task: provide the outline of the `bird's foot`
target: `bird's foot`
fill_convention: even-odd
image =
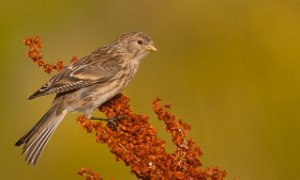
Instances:
[[[107,127],[108,127],[113,130],[116,130],[118,127],[118,123],[117,121],[124,118],[125,117],[119,117],[116,115],[111,118],[105,118],[91,117],[91,120],[98,120],[107,122]]]

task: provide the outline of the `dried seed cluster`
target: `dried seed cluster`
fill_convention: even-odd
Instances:
[[[36,64],[40,67],[42,67],[46,73],[50,74],[53,70],[54,69],[59,71],[63,69],[64,68],[63,61],[59,60],[57,61],[55,65],[53,64],[49,64],[43,57],[40,49],[43,47],[41,40],[39,36],[34,37],[29,37],[24,40],[24,44],[30,49],[26,52],[28,58],[29,58]],[[77,61],[77,57],[74,56],[71,60],[71,63]]]
[[[82,176],[86,179],[84,180],[99,180],[103,178],[99,175],[99,174],[92,171],[91,169],[87,168],[82,168],[78,171],[78,175]]]
[[[166,142],[157,137],[156,129],[149,124],[147,116],[135,114],[128,103],[129,98],[125,96],[118,96],[100,107],[99,110],[105,114],[108,118],[117,117],[115,116],[122,117],[118,122],[119,127],[115,131],[105,125],[101,122],[93,122],[82,116],[78,117],[78,122],[89,132],[96,132],[96,138],[97,142],[107,144],[111,152],[115,155],[117,160],[121,160],[128,166],[130,166],[132,172],[140,179],[216,179],[221,180],[226,176],[226,172],[215,167],[207,168],[204,170],[201,169],[201,164],[198,157],[203,154],[193,139],[185,140],[185,135],[191,128],[189,125],[181,121],[174,115],[167,110],[171,107],[169,105],[160,107],[158,98],[153,103],[153,108],[159,119],[163,121],[166,125],[166,130],[171,133],[173,142],[176,146],[174,153],[169,153],[165,151]]]

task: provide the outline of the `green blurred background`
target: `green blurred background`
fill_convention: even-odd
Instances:
[[[0,38],[1,122],[0,179],[84,179],[75,174],[82,167],[89,167],[102,174],[105,179],[112,177],[119,179],[136,179],[122,162],[116,162],[105,145],[96,144],[94,135],[88,135],[76,122],[77,114],[69,114],[57,130],[47,146],[37,166],[33,167],[27,166],[21,153],[21,149],[12,146],[49,108],[53,95],[30,101],[26,98],[50,78],[25,57],[26,48],[21,41],[29,35],[40,35],[44,44],[43,54],[51,63],[61,58],[67,62],[74,56],[82,57],[99,47],[111,42],[122,33],[130,31],[143,31],[151,36],[159,51],[148,56],[143,62],[136,77],[124,93],[131,97],[131,104],[137,113],[150,115],[152,124],[159,130],[159,136],[167,140],[169,152],[173,148],[170,135],[164,132],[163,124],[155,119],[155,115],[152,111],[151,102],[156,96],[160,96],[164,102],[172,103],[174,113],[193,126],[189,136],[194,138],[205,154],[201,159],[203,166],[217,166],[228,171],[227,180],[236,177],[243,180],[286,179],[300,179],[299,171],[300,133],[300,52],[300,1],[296,0],[277,1],[265,0],[169,0],[161,1],[129,0],[117,1],[107,0],[39,1],[35,0],[25,1],[2,1],[0,9]]]

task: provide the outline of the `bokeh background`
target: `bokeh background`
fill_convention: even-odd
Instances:
[[[173,147],[170,136],[164,130],[163,124],[156,119],[151,107],[152,100],[157,96],[173,105],[173,112],[193,127],[189,134],[200,146],[205,155],[200,159],[204,166],[217,166],[228,171],[227,179],[259,180],[300,179],[299,171],[300,133],[300,11],[300,1],[294,0],[279,1],[275,0],[172,0],[158,1],[132,0],[114,1],[110,0],[60,1],[17,0],[7,1],[2,0],[0,8],[0,58],[1,102],[0,141],[1,145],[0,156],[0,179],[84,179],[75,174],[82,167],[89,167],[98,172],[106,179],[113,177],[117,179],[136,179],[122,162],[116,162],[105,145],[96,144],[94,135],[88,135],[76,122],[77,114],[69,114],[57,130],[47,146],[37,166],[31,167],[26,165],[20,149],[12,146],[50,107],[53,96],[44,97],[28,102],[27,97],[50,78],[25,57],[26,48],[21,41],[29,35],[40,35],[44,44],[43,54],[51,63],[61,58],[67,62],[75,55],[79,57],[85,56],[95,49],[112,41],[122,33],[130,31],[143,31],[151,36],[159,51],[148,56],[143,62],[136,77],[124,93],[131,97],[131,104],[137,113],[148,114],[151,118],[151,122],[158,130],[159,136],[167,140],[169,152]]]

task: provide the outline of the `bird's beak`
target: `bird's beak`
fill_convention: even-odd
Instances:
[[[152,52],[159,51],[152,45],[148,45],[146,48],[147,51]]]

